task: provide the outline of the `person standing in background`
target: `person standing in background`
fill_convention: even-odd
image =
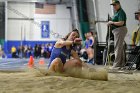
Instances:
[[[4,58],[2,57],[5,56],[4,52],[1,46],[0,47],[0,59]]]
[[[140,50],[140,10],[136,11],[138,12],[135,12],[136,21],[137,19],[139,22],[137,28],[133,31],[132,36],[132,45],[136,46],[135,49],[137,51],[139,51]],[[136,61],[136,69],[140,70],[140,55],[139,55]]]
[[[88,62],[86,62],[94,65],[95,64],[94,61],[94,41],[93,32],[89,32],[87,33],[88,41],[88,46],[86,50],[88,55]]]
[[[16,54],[16,47],[14,46],[13,45],[11,49],[12,57],[13,58],[18,58],[18,56]]]
[[[38,56],[38,45],[36,43],[34,49],[34,55],[36,59]]]
[[[136,17],[139,22],[137,28],[133,31],[132,38],[132,45],[140,46],[140,10],[136,11],[138,12],[135,12]]]
[[[38,47],[38,53],[39,59],[41,57],[41,53],[42,47],[41,49],[41,44],[39,44]]]
[[[120,2],[118,0],[114,0],[112,4],[110,5],[114,5],[113,6],[115,13],[112,19],[113,20],[108,22],[108,26],[111,26],[112,28],[112,32],[114,35],[114,44],[115,60],[113,66],[111,69],[118,69],[124,66],[125,62],[125,56],[124,49],[123,45],[125,37],[127,33],[126,21],[127,19],[126,14],[122,8]]]

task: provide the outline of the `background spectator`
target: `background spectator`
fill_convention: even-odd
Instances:
[[[14,46],[11,48],[12,58],[18,58],[18,56],[16,54],[16,47]]]

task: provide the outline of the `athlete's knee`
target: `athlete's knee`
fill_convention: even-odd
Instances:
[[[53,69],[53,71],[58,72],[62,72],[63,70],[63,64],[60,58],[55,58],[52,63],[50,69]]]
[[[51,66],[63,66],[63,64],[60,58],[56,58],[52,61]]]
[[[52,61],[59,62],[61,62],[61,59],[60,58],[56,58]]]
[[[82,67],[82,61],[79,59],[71,59],[73,60],[69,60],[66,65],[73,67]]]
[[[75,63],[75,66],[78,67],[82,67],[82,61],[79,59],[74,59]]]
[[[54,65],[61,66],[63,66],[63,64],[61,60],[62,59],[56,58],[55,62],[54,60]]]

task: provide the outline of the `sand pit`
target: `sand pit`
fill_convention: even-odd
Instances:
[[[44,76],[39,75],[39,72],[34,71],[34,74],[33,71],[27,71],[25,72],[7,73],[0,72],[0,93],[139,93],[140,91],[140,73],[128,74],[114,74],[110,73],[108,76],[109,81],[103,81],[84,79],[76,78],[72,77],[56,76]],[[37,75],[39,76],[36,76]]]

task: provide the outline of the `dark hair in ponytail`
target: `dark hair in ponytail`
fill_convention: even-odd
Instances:
[[[73,31],[67,34],[64,38],[64,40],[67,40],[71,33],[74,32],[78,33],[78,37],[80,37],[79,31],[76,29],[73,30]]]

